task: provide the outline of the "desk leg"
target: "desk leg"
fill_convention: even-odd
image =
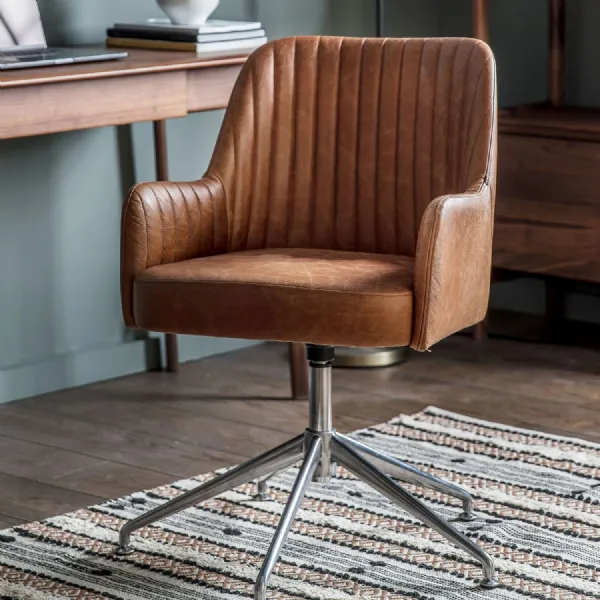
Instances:
[[[306,348],[305,344],[297,343],[291,343],[288,345],[289,351],[289,361],[291,384],[292,394],[292,398],[296,400],[302,400],[308,398],[309,390],[308,378],[309,380],[308,364],[306,356]]]
[[[488,336],[488,324],[487,319],[475,325],[474,327],[472,336],[474,341],[478,342],[486,340]]]
[[[475,325],[472,332],[472,337],[473,341],[478,342],[484,341],[488,338],[489,328],[489,308],[485,318],[482,322]],[[500,282],[504,280],[501,270],[492,267],[491,274],[491,285],[496,282]],[[481,4],[487,4],[487,0],[481,0]],[[479,0],[475,0],[477,3]]]
[[[544,324],[544,340],[550,342],[557,342],[561,340],[565,331],[565,324],[567,304],[568,289],[565,282],[554,278],[550,278],[545,281],[545,292],[546,296]]]
[[[154,144],[155,152],[155,161],[156,177],[158,181],[165,181],[169,180],[166,128],[165,120],[153,121]],[[166,367],[168,372],[177,372],[179,367],[178,346],[177,336],[172,334],[166,334]]]

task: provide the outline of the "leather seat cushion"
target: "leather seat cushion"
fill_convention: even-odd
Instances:
[[[271,249],[238,252],[156,266],[145,271],[134,280],[134,312],[137,325],[150,331],[276,341],[287,341],[362,347],[405,346],[410,343],[412,333],[414,261],[411,257],[327,250],[295,249]]]

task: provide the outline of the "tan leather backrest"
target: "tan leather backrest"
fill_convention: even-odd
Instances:
[[[437,196],[475,190],[493,177],[492,145],[495,80],[493,55],[484,43],[469,39],[373,39],[326,37],[300,37],[275,41],[256,51],[241,71],[207,175],[223,183],[227,203],[229,251],[275,247],[321,248],[414,255],[419,226],[427,205]]]

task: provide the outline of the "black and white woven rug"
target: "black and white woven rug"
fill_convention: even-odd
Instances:
[[[429,408],[419,414],[401,417],[355,434],[370,444],[467,488],[474,495],[477,520],[470,523],[454,522],[496,558],[501,586],[491,592],[479,589],[480,566],[406,513],[397,509],[341,469],[330,485],[311,485],[270,584],[272,598],[403,600],[519,600],[526,598],[565,600],[600,599],[600,445],[508,427]],[[19,526],[0,533],[0,597],[22,600],[76,599],[157,600],[231,599],[252,598],[252,586],[297,471],[292,470],[274,480],[270,503],[254,501],[254,486],[246,485],[138,533],[133,539],[135,554],[125,557],[114,556],[118,528],[126,521],[209,478],[209,474],[36,523]],[[407,485],[411,491],[450,520],[459,512],[455,501],[437,493]]]

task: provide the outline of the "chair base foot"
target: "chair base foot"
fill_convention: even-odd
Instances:
[[[265,492],[258,492],[253,496],[253,500],[256,501],[262,501],[266,502],[268,501],[272,501],[272,498]]]
[[[464,522],[471,522],[477,520],[477,516],[472,513],[468,512],[462,512],[457,518],[457,520]]]
[[[321,484],[329,483],[331,481],[331,477],[323,476],[314,476],[313,478],[313,482]]]
[[[499,584],[498,580],[494,578],[495,579],[485,579],[480,582],[480,586],[481,588],[489,590],[497,588]]]
[[[126,556],[131,554],[134,553],[134,549],[131,546],[127,545],[125,546],[118,546],[116,550],[115,549],[115,554],[121,556]]]

